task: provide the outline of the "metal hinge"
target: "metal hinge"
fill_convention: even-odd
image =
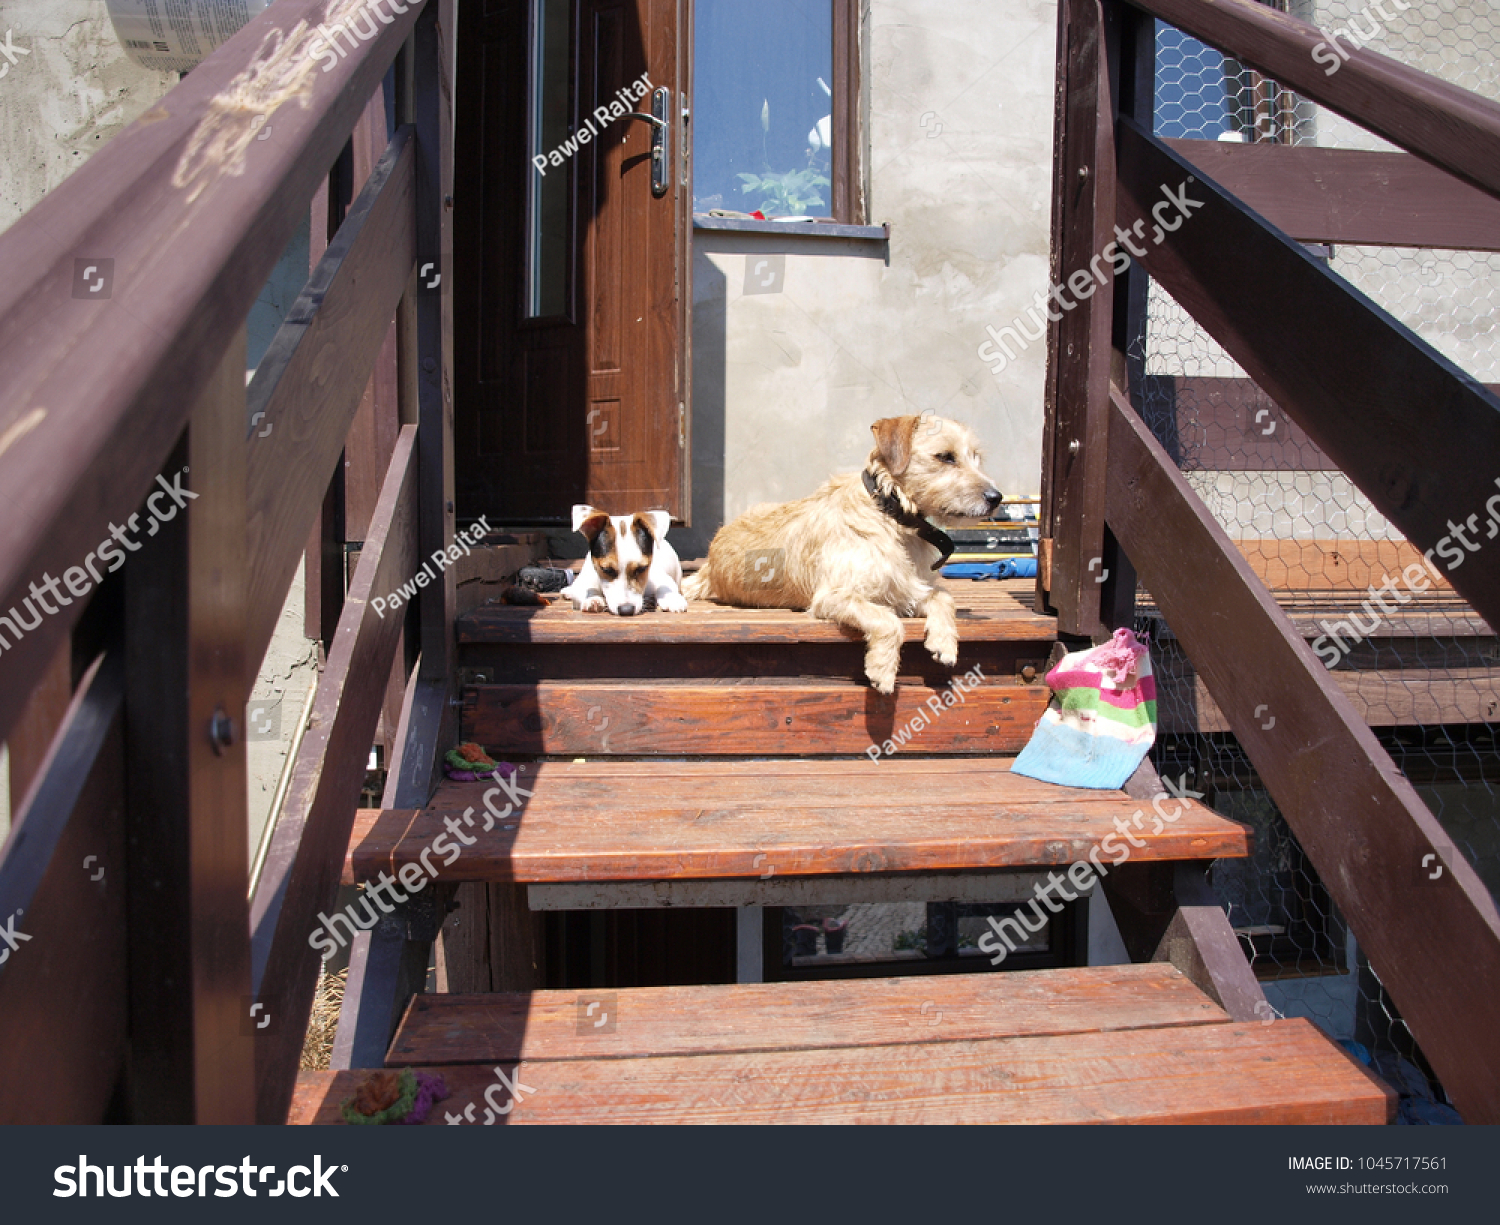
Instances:
[[[686,445],[686,411],[685,402],[679,401],[679,449],[685,449]]]

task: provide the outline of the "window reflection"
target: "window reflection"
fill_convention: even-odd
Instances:
[[[698,0],[695,19],[693,152],[694,160],[694,210],[760,211],[766,216],[832,216],[832,0],[762,0],[752,5],[740,0]]]
[[[570,0],[532,0],[531,30],[528,200],[525,310],[528,318],[559,316],[567,313],[568,213],[572,167],[571,160],[560,167],[537,168],[531,159],[563,146],[569,135],[570,109],[569,52]]]

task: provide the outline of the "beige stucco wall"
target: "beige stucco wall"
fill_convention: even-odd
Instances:
[[[870,222],[891,224],[890,245],[697,231],[694,244],[693,331],[693,529],[680,533],[686,552],[700,551],[719,524],[756,502],[806,495],[829,473],[859,466],[871,448],[869,425],[879,417],[931,410],[975,427],[986,449],[988,471],[1007,495],[1038,492],[1045,343],[1034,344],[997,376],[974,355],[988,324],[1008,324],[1047,288],[1055,7],[1049,0],[1030,0],[998,6],[979,0],[871,0],[863,35],[868,110],[864,159]],[[746,271],[768,256],[785,257],[780,292],[746,293]]]
[[[0,57],[6,75],[0,77],[0,231],[8,227],[115,135],[177,84],[177,76],[143,70],[130,62],[118,45],[103,3],[80,0],[0,0],[0,41],[15,48],[15,63]],[[259,701],[281,702],[273,737],[248,739],[250,838],[252,853],[264,828],[307,693],[318,677],[316,649],[302,634],[303,581],[300,567],[252,695]],[[306,277],[306,234],[301,235],[300,269],[295,243],[262,295],[252,318],[251,354],[261,353],[275,314],[285,311]],[[0,752],[0,838],[9,826],[9,768]]]

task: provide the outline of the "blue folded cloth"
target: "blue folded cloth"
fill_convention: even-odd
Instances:
[[[942,574],[948,578],[965,578],[973,580],[1036,577],[1036,560],[1033,556],[1002,559],[994,562],[974,563],[953,563],[943,567]]]

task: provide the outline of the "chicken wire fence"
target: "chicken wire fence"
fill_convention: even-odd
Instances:
[[[1497,749],[1497,641],[1493,632],[1437,574],[1406,569],[1422,556],[1158,284],[1152,281],[1137,362],[1140,411],[1212,514],[1240,547],[1443,826],[1452,854],[1466,857],[1494,896],[1500,894],[1500,753]],[[1212,881],[1277,1014],[1308,1017],[1376,1068],[1402,1092],[1402,1121],[1453,1121],[1443,1093],[1401,1017],[1285,821],[1144,591],[1139,593],[1137,630],[1151,635],[1159,688],[1157,770],[1206,794],[1205,802],[1256,831],[1252,858],[1217,862]],[[1158,22],[1155,132],[1161,137],[1387,150],[1393,146],[1170,26]],[[1484,252],[1339,245],[1309,248],[1329,269],[1482,383],[1500,383],[1495,304],[1500,255]],[[1363,4],[1347,0],[1277,0],[1270,5],[1317,24],[1328,37],[1313,57],[1336,72],[1340,47],[1364,46],[1490,98],[1500,97],[1500,11],[1483,1]],[[1499,525],[1480,515],[1468,564],[1496,565]],[[1435,863],[1413,868],[1430,876],[1445,870]]]

